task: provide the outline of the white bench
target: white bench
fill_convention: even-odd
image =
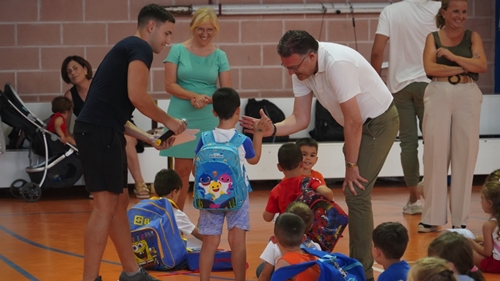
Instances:
[[[315,168],[323,174],[325,178],[343,178],[345,169],[342,150],[343,142],[321,142],[319,146],[319,158]],[[17,151],[10,151],[0,156],[0,188],[9,187],[12,182],[17,179],[30,180],[24,169],[28,164],[28,150],[19,150]],[[267,143],[263,145],[261,160],[258,165],[247,165],[249,175],[252,180],[282,179],[282,174],[276,169],[277,157],[277,152],[281,144],[273,144]],[[496,156],[500,150],[500,138],[481,138],[479,153],[475,170],[475,174],[488,174],[493,170],[500,167],[500,158]],[[500,96],[494,95],[485,95],[482,105],[480,135],[500,136],[500,122],[498,122],[498,108],[500,108]],[[167,167],[167,158],[159,156],[158,151],[150,147],[146,147],[144,152],[139,154],[142,174],[146,182],[152,182],[157,171]],[[396,140],[390,152],[379,177],[398,177],[403,175],[399,157],[400,152],[399,141]],[[28,103],[28,107],[35,114],[43,119],[50,115],[50,103]],[[268,99],[278,105],[287,117],[293,110],[293,98],[272,98]],[[146,130],[151,129],[151,120],[137,111],[134,114],[134,120],[139,127]],[[311,121],[308,128],[290,136],[295,139],[309,136],[308,132],[314,128],[314,112],[312,111]],[[167,110],[169,100],[159,100],[159,106]],[[247,99],[242,99],[242,115],[247,102]],[[419,149],[419,153],[422,160],[423,149]],[[129,174],[129,183],[133,182]],[[420,171],[423,172],[422,161]],[[83,184],[82,180],[76,184]]]

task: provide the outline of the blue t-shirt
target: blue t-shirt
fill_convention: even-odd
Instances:
[[[380,281],[406,281],[410,267],[408,263],[404,260],[401,261],[393,264],[382,273],[380,275],[377,280]]]
[[[75,121],[88,123],[99,126],[112,128],[120,132],[124,132],[124,125],[131,116],[135,108],[129,98],[127,85],[128,79],[128,71],[129,63],[136,60],[142,60],[149,70],[153,59],[153,52],[151,47],[147,42],[140,38],[135,36],[130,36],[117,43],[107,54],[98,68],[92,81],[82,110]]]

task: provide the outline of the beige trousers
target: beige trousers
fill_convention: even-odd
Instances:
[[[451,163],[450,206],[452,226],[466,225],[469,213],[471,196],[472,183],[479,145],[479,127],[481,103],[483,98],[481,92],[475,83],[453,85],[447,82],[433,82],[427,86],[424,96],[424,105],[425,109],[423,123],[424,151],[424,183],[425,203],[422,215],[422,223],[432,225],[443,225],[447,223],[447,177],[449,168]]]

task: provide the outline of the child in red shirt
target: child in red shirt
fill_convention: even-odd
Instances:
[[[55,113],[51,116],[46,129],[51,132],[57,134],[60,138],[62,143],[67,144],[65,143],[70,143],[76,146],[76,143],[74,139],[71,135],[66,135],[67,130],[67,126],[66,121],[68,118],[72,108],[72,102],[67,98],[63,96],[58,96],[52,100],[52,112]]]
[[[296,144],[290,143],[286,143],[281,146],[278,152],[278,169],[285,174],[285,178],[272,189],[263,215],[264,220],[269,222],[273,220],[275,214],[279,214],[284,213],[289,203],[296,200],[302,191],[302,179],[304,178],[302,170],[303,160],[302,152]],[[333,192],[325,185],[315,178],[311,178],[309,187],[322,195],[329,200],[333,200]]]

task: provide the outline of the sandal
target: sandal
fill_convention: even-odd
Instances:
[[[136,183],[135,186],[134,192],[136,196],[136,198],[143,199],[149,199],[150,195],[150,191],[148,187],[145,183]]]

